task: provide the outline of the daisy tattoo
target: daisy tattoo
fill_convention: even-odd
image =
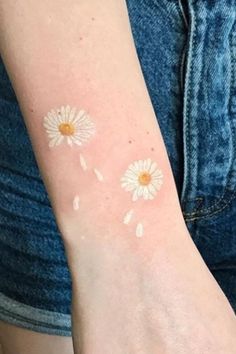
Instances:
[[[121,178],[121,187],[127,191],[132,193],[132,201],[137,201],[139,197],[145,200],[150,200],[154,199],[158,191],[161,187],[163,183],[163,175],[162,171],[157,168],[157,164],[149,158],[144,160],[138,160],[129,165],[127,170]],[[142,222],[138,222],[135,233],[136,237],[142,237],[144,233],[144,227]],[[134,211],[131,209],[124,215],[123,223],[127,225],[129,224],[133,216]]]
[[[76,144],[80,146],[87,142],[95,132],[95,125],[91,120],[88,114],[83,110],[77,111],[75,107],[72,108],[68,105],[55,110],[53,109],[45,115],[43,124],[45,128],[49,138],[49,147],[53,147],[59,145],[64,141],[71,146],[74,144]]]
[[[129,165],[125,173],[121,179],[121,186],[127,191],[132,192],[132,200],[135,201],[139,198],[142,198],[146,200],[150,199],[154,199],[157,193],[163,183],[163,176],[162,171],[157,168],[156,162],[151,162],[153,161],[149,158],[145,160],[140,160],[136,161]]]

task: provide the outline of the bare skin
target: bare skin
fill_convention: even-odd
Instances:
[[[121,0],[67,0],[40,2],[25,0],[16,3],[12,0],[0,0],[0,42],[2,55],[18,98],[36,156],[65,246],[73,284],[73,341],[75,354],[234,354],[236,350],[235,334],[236,322],[232,308],[207,268],[192,241],[184,222],[168,157],[139,65],[129,25],[125,2]],[[62,144],[50,150],[42,121],[44,115],[53,107],[68,103],[88,110],[96,126],[96,133],[91,142],[81,149]],[[159,165],[164,175],[164,185],[153,200],[140,200],[133,202],[130,194],[121,188],[120,179],[128,165],[138,159],[150,158]],[[131,207],[135,208],[136,221],[143,221],[145,233],[143,237],[136,238],[132,222],[128,227],[122,223],[123,216]],[[81,150],[86,158],[88,166],[97,167],[103,173],[104,181],[100,182],[95,177],[91,167],[85,173],[81,168],[78,157]],[[77,212],[72,207],[72,201],[78,193],[82,202]]]
[[[41,353],[50,354],[74,354],[72,340],[70,337],[64,337],[48,335],[31,331],[1,322],[0,323],[0,340],[2,344],[2,353],[0,349],[0,354],[43,354]]]

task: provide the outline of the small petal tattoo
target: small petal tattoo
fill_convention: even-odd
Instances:
[[[128,225],[130,222],[133,216],[134,212],[134,210],[132,209],[128,211],[125,215],[123,221],[124,224]]]
[[[87,163],[83,155],[80,153],[80,164],[83,170],[86,171],[88,168]]]
[[[93,170],[98,180],[98,181],[103,182],[104,180],[104,178],[102,174],[98,169],[94,168]]]
[[[78,195],[76,195],[73,200],[73,209],[77,211],[78,209],[79,211],[80,203],[80,199]]]
[[[83,110],[76,111],[78,110],[74,107],[72,109],[69,105],[60,107],[59,109],[52,109],[44,118],[43,124],[45,128],[48,135],[49,141],[49,147],[54,147],[60,144],[64,141],[71,146],[75,144],[80,146],[87,142],[95,132],[95,125],[91,120],[88,114]]]
[[[142,237],[144,233],[143,223],[142,225],[142,223],[138,223],[136,227],[136,237]]]

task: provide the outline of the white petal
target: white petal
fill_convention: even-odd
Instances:
[[[148,172],[151,166],[152,161],[151,160],[149,157],[146,161],[147,166],[147,170]]]
[[[64,137],[61,135],[60,137],[59,135],[57,142],[55,143],[56,147],[58,145],[63,141]]]
[[[60,137],[61,136],[55,136],[55,138],[51,139],[49,143],[49,147],[53,147],[58,144],[57,143],[57,142]]]
[[[83,138],[87,140],[91,136],[95,134],[95,129],[82,129],[78,127],[76,127],[76,135],[79,135],[81,139],[82,138]]]
[[[137,192],[139,197],[142,197],[144,193],[144,187],[143,186],[139,186],[138,188],[138,192]]]
[[[151,165],[151,166],[149,170],[150,175],[151,174],[156,170],[157,166],[156,162],[153,162]]]
[[[71,147],[72,145],[72,141],[70,137],[68,135],[67,138],[67,142]]]
[[[97,178],[100,182],[104,181],[104,178],[101,172],[95,168],[93,169],[95,174]]]
[[[133,183],[134,184],[138,186],[139,185],[137,177],[133,178],[134,177],[123,176],[121,180],[125,182]]]
[[[135,168],[135,164],[130,164],[128,167],[128,169],[132,171],[134,174],[138,174],[139,170],[136,166]]]
[[[82,141],[87,141],[93,134],[93,132],[87,132],[85,133],[78,130],[77,130],[74,136],[76,139],[80,139]]]
[[[144,170],[148,172],[150,168],[151,163],[151,159],[149,158],[143,161],[145,162],[143,164]]]
[[[78,117],[80,118],[84,116],[86,113],[84,110],[80,110],[78,113]]]
[[[161,180],[160,183],[155,187],[159,190],[160,190],[163,183]]]
[[[50,113],[52,118],[56,119],[55,118],[57,117],[57,113],[56,110],[52,109]]]
[[[123,188],[127,191],[131,191],[137,188],[136,187],[135,185],[123,182],[121,185],[122,187]]]
[[[51,132],[47,131],[49,139],[50,138],[60,137],[62,135],[60,133],[56,132]]]
[[[69,105],[67,105],[65,109],[65,121],[68,122],[69,120],[70,111],[71,109]]]
[[[44,120],[44,126],[45,124],[53,128],[57,127],[58,125],[55,121],[55,119],[51,120],[47,118],[49,117],[45,117]]]
[[[140,160],[138,161],[139,171],[141,171],[145,168],[143,167],[144,163],[143,165],[143,160]]]
[[[78,139],[77,139],[73,136],[71,136],[71,140],[74,141],[72,142],[80,146],[82,145],[81,141]]]
[[[51,110],[51,111],[47,113],[47,115],[49,119],[49,120],[54,121],[57,116],[57,113],[53,110]]]
[[[162,184],[163,184],[163,180],[161,179],[155,179],[157,180],[152,180],[152,183],[155,188],[159,190]]]
[[[161,178],[154,178],[156,179],[152,179],[152,181],[151,181],[154,186],[156,186],[162,184],[163,184],[163,179]]]
[[[123,181],[126,181],[134,184],[138,186],[139,185],[138,178],[136,177],[132,177],[124,176],[123,179],[124,177]]]
[[[133,172],[134,171],[128,170],[125,172],[126,177],[127,176],[129,176],[133,178],[137,178],[138,174]]]
[[[65,108],[63,105],[60,110],[61,112],[61,118],[62,116],[64,121],[66,116],[65,110]]]
[[[54,118],[54,124],[57,126],[61,125],[60,124],[65,122],[65,120],[63,116],[59,114]]]
[[[138,161],[136,161],[135,160],[134,165],[136,169],[136,170],[140,172],[140,169]]]
[[[80,206],[80,199],[78,195],[77,194],[74,198],[73,203],[73,208],[74,210],[78,210]]]
[[[77,124],[78,127],[88,127],[91,122],[87,117],[87,116],[85,111],[78,111],[73,120],[74,125],[75,124]]]
[[[133,183],[130,182],[122,179],[121,181],[120,179],[121,185],[121,187],[132,186],[133,186]]]
[[[84,127],[91,127],[93,125],[92,121],[91,121],[89,116],[83,111],[83,115],[78,114],[75,119],[79,126]]]
[[[150,199],[149,198],[149,191],[147,187],[145,187],[143,191],[143,198],[146,200]]]
[[[136,237],[142,237],[144,233],[143,223],[142,225],[142,223],[138,223],[136,227]]]
[[[151,182],[148,186],[149,191],[152,195],[156,195],[157,192],[156,189],[152,183]]]
[[[129,210],[125,215],[123,221],[124,224],[128,225],[130,222],[132,218],[134,211],[133,209]]]
[[[76,110],[76,109],[74,106],[70,111],[68,119],[69,122],[72,122],[74,118]]]
[[[138,197],[138,188],[136,188],[133,193],[132,199],[133,201],[137,201]]]
[[[87,165],[86,161],[81,153],[80,154],[80,164],[82,168],[84,171],[87,170]]]
[[[54,128],[53,126],[53,128],[49,126],[46,124],[44,124],[44,127],[48,130],[46,131],[55,132],[59,132],[58,128],[56,127]]]
[[[152,173],[152,176],[153,178],[158,177],[163,177],[163,174],[161,170],[157,169]]]

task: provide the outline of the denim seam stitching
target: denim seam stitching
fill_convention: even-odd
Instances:
[[[166,17],[170,20],[170,25],[176,32],[176,22],[174,18],[173,20],[173,16],[170,15],[169,11],[166,11],[165,13]],[[159,4],[159,2],[157,1],[153,1],[153,5],[158,9],[163,9],[163,5]],[[177,4],[173,4],[177,13],[179,14],[180,11],[179,10],[177,6],[175,5]],[[183,28],[178,26],[178,28],[182,29]],[[150,4],[146,5],[149,7],[150,7]],[[145,2],[147,1],[145,0],[141,0]]]
[[[184,24],[187,29],[188,27],[188,22],[183,8],[182,1],[183,0],[177,0],[177,5],[176,3],[177,10],[182,18]]]
[[[197,201],[201,202],[205,199],[202,197],[195,197],[197,198],[188,199],[188,203],[189,202],[193,201],[191,202],[197,202]],[[199,211],[198,210],[198,205],[196,205],[194,209],[193,208],[192,213],[195,212]],[[184,212],[186,216],[187,213]]]
[[[189,173],[190,167],[189,169],[190,160],[188,157],[190,153],[190,149],[189,145],[190,141],[189,132],[189,124],[190,102],[190,95],[192,91],[192,85],[189,84],[190,80],[192,76],[193,68],[193,62],[192,57],[193,51],[195,44],[196,39],[195,22],[195,16],[193,13],[192,16],[190,20],[191,21],[190,30],[190,32],[192,27],[192,45],[191,42],[191,36],[189,39],[189,45],[188,62],[190,62],[189,70],[188,79],[188,84],[186,94],[186,115],[185,119],[186,131],[185,150],[186,148],[185,161],[185,171],[184,175],[185,175],[184,189],[182,192],[184,196],[185,191],[186,192],[187,188],[187,184],[189,177]],[[186,200],[184,199],[181,201],[183,202]]]
[[[225,196],[227,192],[227,186],[229,185],[230,179],[230,173],[229,171],[223,193],[219,200],[212,205],[207,208],[203,208],[199,209],[196,212],[196,206],[195,209],[191,212],[184,212],[183,210],[183,214],[188,217],[188,216],[192,216],[197,215],[194,217],[196,218],[190,218],[185,220],[193,220],[207,217],[215,214],[223,210],[234,198],[236,194],[236,187],[234,191],[234,192],[230,198],[225,198]],[[189,119],[187,119],[189,116],[189,99],[190,95],[189,94],[190,90],[189,89],[187,93],[188,95],[187,99],[188,109],[186,113],[186,139],[187,147],[188,155],[190,151],[189,144]],[[194,32],[192,38],[193,38],[192,45],[192,53],[195,46],[195,44],[196,32]],[[230,119],[230,124],[231,130],[233,134],[232,134],[235,138],[235,129]],[[193,26],[193,32],[195,29],[195,25],[196,21],[194,16],[192,16]],[[219,209],[216,209],[217,207],[222,201],[224,202],[225,200],[225,204]],[[233,76],[231,74],[231,80],[230,90],[232,93],[232,78]],[[231,57],[233,57],[232,52],[232,44],[230,47]],[[233,140],[233,150],[235,150],[235,146],[234,137]],[[182,200],[182,203],[189,201],[187,198]],[[188,172],[189,170],[189,160],[188,158],[187,164]],[[192,64],[190,70],[190,75],[192,74],[192,70],[193,66]],[[232,67],[233,65],[231,61],[231,72],[232,74],[233,69]],[[193,201],[198,199],[201,197],[197,197],[192,199]],[[208,213],[204,215],[199,215],[204,212]],[[233,30],[230,37],[231,39],[233,35]],[[233,163],[232,161],[231,168]],[[213,213],[210,212],[213,211]],[[233,161],[235,160],[234,158]]]
[[[194,212],[196,213],[187,213],[183,212],[184,217],[187,216],[185,219],[185,221],[192,221],[198,219],[202,219],[208,217],[210,217],[220,212],[227,207],[236,196],[236,190],[235,190],[231,197],[221,208],[214,211],[214,209],[212,213],[210,212],[204,215],[200,215],[190,218],[187,217],[198,213]]]

